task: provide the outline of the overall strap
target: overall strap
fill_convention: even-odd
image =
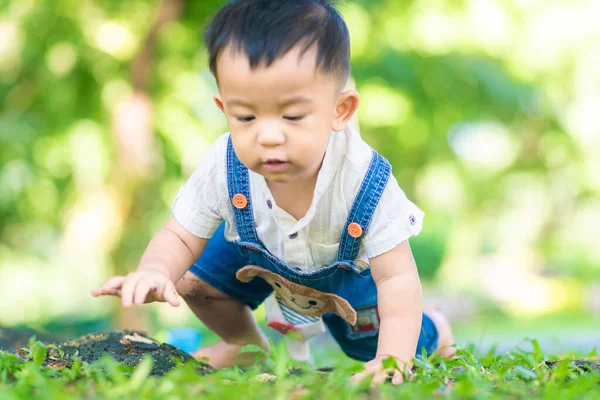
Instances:
[[[359,254],[361,239],[366,235],[376,207],[381,197],[386,186],[391,173],[391,167],[388,161],[374,150],[371,162],[360,187],[348,216],[341,238],[337,257],[337,261],[352,261],[356,260]]]
[[[246,242],[259,243],[254,221],[252,207],[252,202],[250,194],[249,170],[241,163],[234,151],[231,139],[229,136],[227,147],[227,182],[229,198],[232,205],[236,227],[239,235],[242,242]]]

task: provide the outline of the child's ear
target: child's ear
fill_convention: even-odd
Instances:
[[[359,94],[354,90],[346,90],[339,95],[337,100],[332,127],[334,131],[338,132],[342,130],[347,122],[349,121],[357,109],[359,102]]]
[[[224,112],[224,106],[223,102],[219,93],[215,93],[214,95],[213,93],[213,99],[218,108],[223,112]]]

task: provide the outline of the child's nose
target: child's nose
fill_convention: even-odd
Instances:
[[[285,143],[285,135],[280,125],[276,123],[264,123],[259,129],[258,140],[259,144],[263,146],[273,146],[280,145]]]

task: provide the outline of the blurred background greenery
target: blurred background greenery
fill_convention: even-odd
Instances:
[[[502,340],[510,334],[559,336],[567,345],[586,336],[585,345],[600,342],[593,327],[600,320],[600,77],[600,2],[592,0],[345,0],[338,5],[349,26],[352,39],[353,80],[362,97],[358,120],[363,137],[390,160],[402,188],[426,213],[423,233],[411,242],[424,282],[427,302],[437,303],[454,319],[460,339],[473,341]],[[88,292],[112,274],[133,270],[150,237],[169,217],[171,201],[210,143],[228,128],[210,96],[217,89],[207,67],[202,35],[208,19],[224,2],[215,0],[0,0],[0,324],[30,326],[71,333],[114,327],[142,327],[153,333],[175,326],[198,325],[187,310],[157,304],[122,313],[114,299],[93,299]]]

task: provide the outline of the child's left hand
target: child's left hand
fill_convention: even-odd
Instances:
[[[391,384],[397,385],[403,382],[404,380],[402,371],[396,368],[384,368],[384,360],[388,358],[388,356],[379,356],[364,364],[365,370],[352,376],[351,381],[352,383],[357,384],[364,379],[372,375],[371,386],[378,385],[386,381],[390,377],[392,377]],[[397,362],[399,368],[402,364],[398,360]]]

